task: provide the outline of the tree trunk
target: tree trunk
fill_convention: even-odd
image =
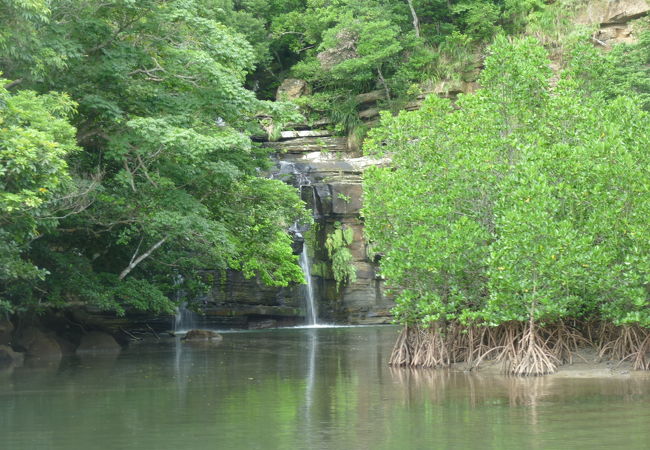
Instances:
[[[389,89],[386,81],[383,75],[381,68],[381,66],[378,66],[377,69],[378,75],[383,86],[386,94],[386,98],[391,101],[391,97]]]
[[[407,0],[408,6],[409,6],[413,21],[413,24],[416,36],[419,38],[420,36],[419,19],[414,8],[412,0]]]

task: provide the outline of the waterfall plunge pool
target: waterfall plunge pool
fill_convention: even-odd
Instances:
[[[299,328],[224,334],[221,344],[197,346],[173,338],[156,343],[136,343],[116,357],[100,357],[66,360],[59,365],[29,366],[0,371],[0,448],[13,450],[62,449],[399,449],[465,449],[648,448],[650,435],[650,378],[645,374],[595,378],[545,377],[524,379],[483,374],[428,370],[390,369],[386,363],[400,329],[391,326]]]

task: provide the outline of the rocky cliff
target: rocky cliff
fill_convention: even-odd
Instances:
[[[392,302],[385,292],[383,280],[378,274],[376,260],[363,236],[363,221],[360,214],[363,200],[361,181],[362,173],[369,165],[386,163],[360,157],[349,147],[346,137],[334,136],[329,130],[317,128],[283,132],[278,141],[262,143],[274,151],[275,168],[267,175],[295,186],[313,213],[314,223],[309,229],[294,230],[295,253],[308,252],[317,304],[319,320],[327,322],[365,324],[389,322]],[[269,288],[255,279],[247,280],[238,272],[229,271],[221,274],[214,273],[214,287],[209,295],[201,299],[204,318],[209,324],[252,327],[303,323],[305,315],[305,286],[297,285],[286,288]],[[347,247],[352,256],[352,264],[356,273],[356,281],[342,285],[338,290],[325,242],[336,227],[348,230],[354,239]]]

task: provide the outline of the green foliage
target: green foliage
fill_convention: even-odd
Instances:
[[[354,97],[351,97],[346,100],[332,103],[329,112],[329,117],[336,125],[337,131],[343,134],[351,134],[362,125],[361,121],[358,114],[358,103]]]
[[[464,73],[473,69],[476,65],[478,60],[476,47],[469,36],[456,31],[447,36],[439,46],[440,64],[437,65],[434,72],[438,78],[456,80],[460,79]]]
[[[500,6],[489,0],[479,1],[474,0],[472,1],[462,1],[451,6],[451,13],[458,18],[459,25],[463,28],[465,33],[479,40],[483,40],[488,39],[497,34],[499,28],[497,24],[501,14],[501,10]]]
[[[68,121],[68,117],[74,110],[75,105],[67,96],[53,93],[41,96],[31,91],[22,91],[13,95],[3,87],[6,81],[0,79],[0,243],[0,313],[8,309],[13,309],[9,301],[18,282],[35,282],[45,276],[46,272],[36,267],[26,254],[32,241],[56,224],[57,202],[65,193],[66,186],[70,180],[66,158],[78,150],[75,139],[75,131]]]
[[[333,48],[339,45],[339,36],[342,31],[355,37],[354,47],[356,56],[345,60],[333,66],[330,71],[330,75],[338,82],[351,80],[361,82],[372,80],[384,64],[395,58],[402,49],[399,39],[400,29],[387,20],[365,21],[353,20],[342,22],[326,32],[320,48],[324,50]]]
[[[45,280],[2,286],[13,305],[88,303],[121,313],[127,308],[170,311],[172,293],[181,288],[190,295],[207,289],[200,281],[201,270],[231,267],[276,286],[303,279],[285,231],[294,220],[308,220],[294,188],[256,176],[268,163],[268,152],[252,143],[249,136],[259,131],[257,117],[262,116],[276,128],[299,118],[293,105],[260,101],[244,85],[256,64],[269,57],[252,11],[276,11],[279,3],[248,2],[241,8],[229,1],[175,0],[170,2],[121,0],[113,3],[67,0],[58,2],[1,2],[0,9],[12,14],[0,16],[0,69],[21,81],[11,88],[29,88],[37,92],[66,92],[39,96],[27,90],[11,96],[3,89],[0,94],[3,103],[0,147],[3,179],[1,233],[22,236],[7,244],[5,254],[15,262],[3,277],[16,280],[18,271]],[[57,214],[47,214],[48,201],[57,200],[55,191],[67,184],[71,193],[59,198]],[[70,97],[78,106],[72,117],[76,130],[63,119],[74,111]],[[74,153],[76,139],[83,151]]]
[[[459,80],[468,78],[473,82],[481,62],[483,49],[497,35],[504,32],[519,33],[524,31],[531,17],[538,17],[551,7],[541,0],[514,1],[510,0],[466,0],[455,2],[439,0],[411,0],[419,26],[415,30],[413,14],[407,1],[394,2],[383,0],[312,0],[295,10],[273,17],[270,27],[275,44],[284,50],[276,53],[279,62],[285,56],[291,65],[282,68],[292,76],[309,81],[314,93],[310,98],[297,101],[311,114],[317,112],[334,120],[335,125],[349,135],[364,136],[365,130],[357,132],[359,120],[352,100],[356,94],[377,89],[385,90],[389,99],[379,107],[395,109],[413,99],[413,93],[419,90],[418,85],[429,85],[440,80]]]
[[[525,25],[526,33],[535,37],[541,42],[551,48],[555,48],[556,53],[561,54],[561,50],[565,43],[570,43],[573,39],[575,33],[581,34],[586,29],[589,34],[594,33],[593,27],[586,27],[583,25],[578,25],[575,20],[576,15],[589,3],[589,0],[569,0],[557,1],[545,7],[534,1],[527,1],[519,2],[516,0],[509,1],[512,5],[510,9],[514,15],[514,22],[518,21],[517,17],[521,17],[521,13],[515,3],[521,3],[522,6],[528,4],[530,5],[530,12],[524,21]]]
[[[337,222],[334,227],[333,231],[329,233],[326,239],[325,244],[331,263],[332,271],[338,292],[342,286],[346,284],[355,282],[357,278],[356,273],[356,269],[353,263],[352,255],[348,247],[353,241],[353,229],[345,227]]]
[[[342,193],[338,193],[337,196],[340,199],[347,203],[349,203],[351,199],[351,197],[346,195]]]
[[[315,93],[296,102],[311,120],[329,116],[338,132],[360,143],[368,128],[359,120],[355,94],[381,88],[391,100],[378,106],[398,108],[425,84],[441,79],[463,79],[476,72],[487,44],[503,33],[528,33],[557,49],[572,48],[561,84],[553,90],[549,85],[548,62],[541,47],[528,40],[511,45],[499,37],[485,64],[480,95],[462,99],[456,112],[445,101],[429,100],[422,111],[384,120],[384,128],[374,132],[370,146],[373,152],[396,151],[398,165],[394,171],[370,170],[366,183],[374,189],[367,212],[381,215],[380,225],[368,225],[381,250],[390,243],[384,269],[402,288],[401,317],[434,320],[443,316],[500,321],[533,313],[540,319],[598,310],[620,322],[644,323],[643,281],[642,260],[644,245],[631,238],[644,232],[635,215],[619,228],[609,210],[615,200],[588,183],[616,192],[637,186],[628,179],[645,161],[635,149],[643,146],[644,132],[628,135],[639,104],[648,109],[650,36],[642,34],[638,44],[618,47],[602,56],[569,20],[585,0],[546,3],[540,0],[412,0],[420,25],[416,31],[408,2],[381,0],[263,0],[82,1],[0,0],[0,71],[9,79],[0,92],[0,308],[17,310],[82,301],[122,313],[128,308],[169,311],[172,291],[204,292],[201,270],[235,268],[277,286],[302,279],[284,231],[295,220],[309,221],[294,189],[256,175],[268,165],[268,152],[248,139],[263,127],[274,138],[286,124],[302,120],[293,104],[268,102],[282,78],[296,76],[307,79]],[[337,287],[356,277],[343,228],[328,237]],[[532,282],[555,273],[561,261],[582,287],[543,286]],[[578,170],[626,182],[620,185],[591,178],[578,182],[552,159],[571,160]],[[592,150],[601,144],[630,155],[622,159]],[[400,177],[414,183],[413,198],[392,195],[405,189]],[[595,232],[596,217],[615,221],[617,226]],[[559,248],[581,256],[560,256]],[[637,100],[617,98],[634,92]],[[525,199],[515,210],[513,198]],[[513,298],[528,306],[516,309]],[[409,211],[414,202],[425,208]],[[323,65],[323,54],[333,56]]]
[[[556,87],[551,88],[549,62],[544,49],[533,39],[513,40],[499,39],[490,50],[480,82],[484,89],[459,99],[454,109],[447,100],[429,97],[420,111],[383,117],[381,127],[372,131],[365,152],[378,156],[390,151],[394,167],[367,171],[364,179],[366,231],[382,253],[382,273],[399,292],[395,314],[404,323],[456,320],[494,325],[515,321],[533,320],[544,323],[566,318],[585,319],[601,318],[619,324],[650,325],[650,306],[647,288],[650,277],[650,249],[644,237],[650,233],[646,220],[650,206],[647,171],[650,119],[636,100],[626,97],[609,98],[586,88],[568,71]]]
[[[27,71],[31,76],[41,78],[45,76],[48,70],[54,67],[63,67],[65,63],[67,50],[58,39],[53,42],[44,41],[41,35],[43,28],[50,22],[51,4],[50,0],[0,0],[0,66],[5,77],[17,80]]]
[[[640,33],[638,42],[631,44],[623,44],[615,46],[612,51],[604,55],[597,53],[592,49],[587,49],[582,46],[578,46],[573,50],[576,56],[583,54],[582,58],[590,58],[594,63],[580,67],[579,63],[571,66],[583,82],[589,82],[595,90],[605,92],[612,97],[623,94],[631,95],[637,94],[645,110],[650,110],[650,31],[646,30]]]

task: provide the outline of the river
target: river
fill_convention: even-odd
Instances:
[[[592,378],[548,377],[524,379],[474,373],[389,368],[386,363],[399,329],[391,326],[275,330],[225,333],[223,342],[217,345],[195,345],[174,339],[132,345],[117,357],[95,357],[63,361],[60,365],[29,366],[0,372],[0,448],[9,450],[62,449],[197,449],[530,449],[650,449],[650,377],[643,375]]]

